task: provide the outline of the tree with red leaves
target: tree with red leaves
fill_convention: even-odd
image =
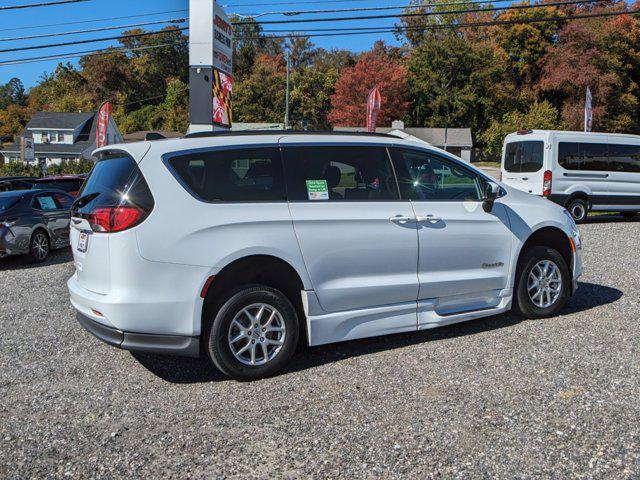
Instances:
[[[378,126],[390,126],[392,121],[403,118],[409,105],[407,99],[406,70],[398,56],[393,54],[382,42],[378,42],[371,51],[363,53],[353,67],[344,68],[335,86],[335,92],[331,99],[331,110],[328,117],[329,123],[334,126],[364,126],[366,122],[366,100],[370,90],[376,86],[380,89],[382,100],[378,121]]]

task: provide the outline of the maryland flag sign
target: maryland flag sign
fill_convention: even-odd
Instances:
[[[214,68],[213,73],[214,78],[213,87],[213,123],[221,126],[230,128],[232,125],[232,96],[233,84],[232,77]]]

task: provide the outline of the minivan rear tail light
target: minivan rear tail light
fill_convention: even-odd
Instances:
[[[543,191],[542,196],[547,197],[551,195],[552,185],[552,172],[550,171],[546,171],[544,172],[543,181]]]
[[[123,231],[132,227],[141,219],[143,213],[138,207],[124,206],[118,207],[103,207],[95,209],[89,216],[89,222],[91,227],[94,232],[106,233],[110,233]]]

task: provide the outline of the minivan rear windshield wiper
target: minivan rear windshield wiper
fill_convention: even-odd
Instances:
[[[73,203],[72,208],[72,209],[79,208],[87,204],[101,194],[98,192],[93,192],[95,193],[88,194],[83,196],[79,198]]]

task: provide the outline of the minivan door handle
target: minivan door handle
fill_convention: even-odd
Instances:
[[[442,219],[433,215],[427,215],[426,217],[420,216],[417,217],[418,224],[419,223],[428,223],[435,224],[442,221]]]
[[[416,220],[412,217],[410,217],[399,215],[398,216],[392,217],[389,218],[389,221],[393,223],[405,225]]]

